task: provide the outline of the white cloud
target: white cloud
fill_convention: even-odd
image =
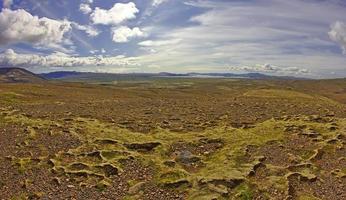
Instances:
[[[331,30],[328,33],[330,39],[340,44],[344,54],[346,54],[346,24],[342,22],[338,21],[331,26]]]
[[[93,26],[85,25],[81,25],[75,22],[72,23],[75,28],[79,30],[84,31],[86,32],[88,36],[93,37],[95,37],[100,34],[100,31],[94,27]]]
[[[86,4],[82,3],[81,5],[80,3],[79,10],[84,14],[88,14],[92,12],[92,10],[89,4]]]
[[[169,40],[155,40],[157,41],[149,40],[143,41],[138,43],[138,45],[148,47],[156,47],[160,46],[171,45],[176,44],[180,42],[180,39],[173,39]]]
[[[300,75],[304,75],[310,73],[310,72],[308,69],[296,67],[281,67],[269,64],[265,64],[261,65],[258,64],[251,66],[234,66],[230,67],[230,70],[233,71],[239,71],[252,72],[269,73],[273,73],[286,75],[289,74]]]
[[[122,27],[114,28],[112,31],[113,37],[113,41],[119,43],[121,43],[128,42],[130,38],[139,37],[144,37],[147,35],[139,29],[141,28],[135,27],[132,29],[128,27],[124,26],[120,26]]]
[[[118,3],[114,4],[112,8],[108,10],[102,9],[98,7],[95,8],[95,9],[90,16],[90,17],[94,24],[115,25],[119,24],[127,20],[136,18],[136,13],[140,12],[139,11],[136,7],[135,3],[131,2],[127,3]]]
[[[107,52],[103,47],[101,50],[90,50],[89,53],[93,54],[100,53],[98,54],[102,53],[103,54]],[[119,56],[118,55],[118,57],[119,57]]]
[[[3,0],[3,8],[10,8],[13,3],[13,0]]]
[[[346,75],[345,67],[346,57],[334,51],[336,46],[330,39],[327,34],[331,22],[338,20],[346,22],[346,17],[344,7],[336,5],[330,1],[304,1],[298,0],[282,1],[274,0],[250,2],[246,1],[191,0],[186,2],[187,6],[199,7],[200,12],[190,17],[192,24],[188,26],[178,27],[163,23],[159,26],[155,26],[150,31],[150,35],[159,39],[139,42],[143,53],[139,58],[144,67],[158,62],[166,71],[185,72],[189,70],[194,71],[201,69],[210,72],[223,72],[228,70],[228,66],[253,66],[259,63],[275,63],[280,66],[302,66],[311,72],[303,76],[314,76],[318,74],[326,74],[332,71],[343,72],[338,74],[339,78]],[[160,19],[169,19],[171,13],[160,14]],[[171,44],[158,41],[181,40],[181,42]],[[326,10],[324,17],[320,18],[321,10]],[[156,50],[154,55],[151,50],[152,46]],[[290,68],[286,71],[294,71],[294,68]]]
[[[163,3],[169,1],[167,0],[152,0],[152,6],[156,7]]]
[[[125,57],[122,55],[110,57],[96,56],[79,57],[71,56],[67,54],[59,52],[56,52],[49,55],[27,54],[21,54],[17,53],[11,49],[7,49],[7,50],[0,54],[0,66],[25,67],[25,68],[36,67],[46,68],[53,67],[69,67],[106,66],[104,67],[111,66],[115,67],[120,66],[137,66],[139,65],[134,58],[129,57]]]
[[[63,21],[50,19],[45,17],[40,18],[32,15],[26,11],[22,9],[14,10],[14,11],[4,8],[0,14],[0,45],[4,45],[24,42],[25,43],[31,43],[43,47],[48,47],[57,48],[61,44],[65,43],[66,44],[70,42],[63,36],[71,30],[71,23],[65,20]]]
[[[99,51],[97,50],[90,50],[89,53],[94,54],[95,54]]]

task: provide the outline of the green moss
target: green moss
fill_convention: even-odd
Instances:
[[[314,155],[314,151],[303,151],[302,153],[301,151],[300,157],[304,160],[308,160],[310,158],[312,158],[310,157]]]
[[[159,179],[160,183],[167,184],[172,184],[180,182],[184,180],[188,181],[185,179],[188,177],[188,173],[186,171],[182,170],[171,170],[163,173],[159,176]]]
[[[21,193],[16,195],[12,197],[11,196],[11,200],[27,200],[28,198],[27,199],[27,194],[25,193]]]
[[[288,90],[269,89],[261,89],[257,90],[252,90],[243,94],[246,96],[254,97],[269,98],[297,98],[310,99],[314,98],[312,96],[302,93],[294,91]]]
[[[82,141],[82,145],[67,152],[60,152],[52,159],[53,169],[69,176],[77,176],[84,179],[85,183],[95,185],[99,188],[104,188],[107,184],[101,181],[110,175],[102,166],[111,166],[120,171],[122,165],[120,161],[126,159],[135,159],[144,165],[152,167],[155,171],[154,184],[175,186],[188,183],[189,187],[183,188],[187,191],[189,199],[227,198],[220,194],[207,188],[208,184],[220,183],[229,190],[234,190],[240,199],[251,199],[253,195],[252,189],[245,181],[250,173],[263,160],[260,156],[251,161],[246,159],[246,146],[250,145],[261,146],[270,141],[285,141],[285,135],[284,130],[286,126],[305,126],[318,132],[323,139],[336,137],[336,132],[330,130],[326,124],[307,120],[302,117],[297,119],[279,120],[272,119],[256,124],[254,128],[248,129],[241,129],[229,127],[222,125],[199,132],[176,133],[165,129],[158,128],[147,134],[140,133],[117,127],[110,123],[105,123],[94,119],[80,118],[72,119],[68,124],[69,131],[74,134]],[[222,139],[222,146],[210,155],[199,155],[203,166],[196,171],[188,172],[179,163],[169,167],[163,163],[168,160],[175,160],[170,151],[173,144],[182,142],[197,147],[201,139],[217,140]],[[64,124],[63,121],[54,122],[49,120],[31,119],[22,115],[10,114],[5,117],[8,123],[17,123],[45,128],[58,123]],[[313,169],[303,169],[294,171],[288,174],[288,169],[271,166],[267,166],[273,172],[284,171],[287,176],[296,174],[309,180],[316,178]],[[264,186],[269,187],[273,185],[282,190],[288,185],[285,176],[274,175],[262,181]],[[22,172],[30,166],[30,159],[20,159],[14,162]],[[340,128],[346,128],[346,120],[339,118],[336,122]],[[313,152],[307,151],[300,155],[305,159],[312,157]],[[140,148],[149,149],[148,151],[139,151],[136,147]],[[83,130],[83,134],[79,134],[77,130]],[[156,147],[146,147],[153,145]]]
[[[0,103],[7,104],[11,104],[20,102],[20,98],[18,98],[23,96],[23,95],[12,92],[6,92],[4,93],[0,93]]]
[[[12,160],[13,165],[17,167],[17,168],[20,173],[24,173],[29,169],[32,167],[32,162],[31,158],[19,158],[13,157]]]
[[[108,187],[112,185],[111,184],[110,182],[105,180],[102,180],[95,185],[95,186],[99,191],[103,191],[104,190]]]
[[[236,188],[235,189],[236,197],[241,200],[249,200],[253,199],[253,192],[251,188],[248,184],[242,184]]]
[[[29,139],[33,140],[37,138],[37,134],[35,130],[36,129],[34,129],[31,127],[27,127],[26,132],[27,130],[28,138]]]

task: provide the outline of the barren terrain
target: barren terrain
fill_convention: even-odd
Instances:
[[[0,83],[0,199],[151,199],[306,199],[346,199],[346,80],[250,80],[230,79],[158,78],[145,82],[122,81],[107,85],[56,82],[24,83]]]

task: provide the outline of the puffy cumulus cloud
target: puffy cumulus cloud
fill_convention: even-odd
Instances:
[[[152,0],[152,6],[156,7],[163,3],[169,1],[167,0]]]
[[[135,27],[132,29],[128,27],[124,26],[120,26],[122,27],[114,28],[112,31],[113,37],[113,41],[119,43],[121,43],[128,42],[130,38],[139,37],[145,37],[146,35],[140,28],[136,27]]]
[[[32,15],[23,9],[13,10],[8,9],[4,8],[0,14],[0,45],[4,45],[23,42],[26,43],[31,43],[40,46],[57,48],[61,44],[69,42],[64,37],[65,34],[71,30],[71,22],[65,20],[63,21],[50,19],[45,17],[40,18]]]
[[[108,10],[102,9],[98,7],[95,8],[95,9],[90,16],[91,19],[94,24],[115,25],[119,24],[127,20],[136,18],[136,13],[140,12],[139,11],[136,6],[134,2],[130,2],[128,3],[118,3],[114,4],[112,8]]]
[[[11,49],[8,49],[0,54],[0,66],[10,67],[23,67],[27,68],[34,67],[39,67],[43,68],[48,67],[74,67],[101,66],[107,67],[115,66],[113,67],[139,66],[135,59],[131,57],[126,57],[122,55],[110,57],[96,56],[78,57],[59,52],[56,52],[48,55],[26,54],[20,54]]]
[[[84,14],[88,14],[92,12],[92,10],[89,4],[86,4],[82,3],[81,5],[80,3],[79,10]]]
[[[170,45],[176,44],[180,42],[180,39],[172,39],[170,40],[155,40],[157,41],[149,40],[143,41],[138,43],[138,45],[146,47],[156,47]]]
[[[250,66],[234,66],[230,67],[230,70],[235,71],[257,72],[264,73],[268,73],[287,74],[291,74],[302,75],[310,73],[310,71],[306,69],[302,68],[294,67],[281,67],[269,64],[265,64],[261,65],[257,64],[258,65]]]
[[[331,26],[331,30],[328,33],[330,39],[340,44],[344,54],[346,54],[346,24],[342,22],[338,21]]]
[[[100,31],[94,27],[93,26],[85,25],[81,25],[75,22],[73,22],[72,25],[77,29],[82,31],[86,31],[84,32],[87,33],[88,36],[93,37],[94,37],[100,34]]]
[[[4,8],[10,8],[13,3],[13,0],[3,0],[3,4],[2,4]]]

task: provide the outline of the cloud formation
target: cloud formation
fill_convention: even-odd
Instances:
[[[274,0],[262,1],[236,1],[214,0],[190,1],[184,1],[184,5],[193,9],[200,9],[201,12],[191,15],[187,21],[192,24],[185,26],[170,26],[168,20],[164,27],[153,26],[150,32],[151,36],[149,40],[137,43],[142,47],[150,47],[144,49],[143,54],[139,56],[144,66],[157,63],[165,67],[166,71],[203,71],[223,72],[229,70],[229,66],[239,66],[243,68],[274,73],[299,73],[303,76],[313,76],[320,74],[327,76],[332,70],[345,68],[346,57],[336,51],[338,47],[329,39],[328,34],[330,23],[338,20],[346,21],[345,9],[334,1],[303,1],[299,0],[283,1]],[[303,66],[301,67],[281,67],[275,71],[254,65],[265,62],[274,63],[280,66]],[[327,10],[323,18],[320,17],[321,10]],[[163,42],[171,40],[181,41],[177,43]],[[344,72],[338,75],[345,76]],[[162,18],[168,17],[162,14]],[[303,73],[309,71],[311,73]]]
[[[169,40],[158,40],[152,41],[154,40],[149,40],[143,41],[138,43],[138,45],[146,47],[157,47],[161,46],[177,44],[180,40],[178,39],[173,39]]]
[[[85,25],[81,25],[75,22],[73,22],[72,25],[77,29],[83,31],[85,31],[89,37],[95,37],[100,34],[100,31],[94,27],[93,26]]]
[[[32,15],[23,9],[13,10],[8,9],[4,8],[0,14],[0,45],[3,45],[19,43],[29,43],[40,46],[57,48],[61,43],[67,43],[67,40],[65,40],[64,35],[71,30],[71,23],[66,20],[63,21],[59,20],[55,20],[44,17],[40,18]]]
[[[305,0],[253,0],[249,1],[229,0],[190,0],[178,1],[158,0],[136,1],[131,0],[105,1],[80,0],[70,1],[52,1],[40,0],[20,1],[16,0],[9,6],[13,9],[23,8],[25,11],[3,9],[0,13],[2,19],[0,23],[0,51],[9,48],[24,52],[31,52],[46,57],[53,51],[71,53],[71,57],[84,57],[93,54],[102,54],[102,48],[108,51],[103,54],[112,55],[124,54],[135,56],[137,62],[142,64],[140,71],[155,72],[160,70],[152,66],[161,66],[161,71],[178,72],[229,72],[229,66],[237,66],[249,70],[266,71],[270,73],[282,73],[286,71],[298,71],[304,68],[310,70],[304,76],[342,77],[346,76],[345,27],[346,22],[345,5],[341,0]],[[83,17],[79,10],[80,4],[86,4],[84,11],[88,14]],[[27,13],[30,17],[17,17],[23,13]],[[258,63],[270,63],[276,65],[258,65]],[[281,66],[300,66],[291,68]],[[60,25],[66,23],[66,28]],[[341,53],[340,46],[343,51],[345,55]]]
[[[3,5],[2,3],[3,7],[4,8],[10,8],[13,3],[13,0],[3,0]]]
[[[84,0],[85,3],[92,4],[93,2],[93,0]]]
[[[0,66],[8,67],[12,66],[28,68],[33,67],[40,67],[44,68],[55,67],[76,67],[99,66],[115,66],[113,67],[122,66],[120,67],[129,66],[138,66],[139,64],[135,62],[134,58],[122,56],[123,55],[109,57],[97,56],[76,57],[64,53],[58,52],[53,53],[48,55],[26,54],[20,54],[11,49],[8,49],[1,53],[0,54]]]
[[[92,10],[89,4],[86,4],[82,3],[81,5],[80,3],[79,10],[84,14],[88,14],[92,12]]]
[[[346,54],[346,24],[342,22],[338,21],[331,26],[331,30],[328,33],[330,39],[336,42],[340,45],[342,49],[344,54]]]
[[[167,0],[152,0],[152,6],[156,7],[163,3],[169,1]]]
[[[141,37],[145,37],[146,35],[141,29],[137,27],[131,28],[124,26],[120,26],[122,27],[115,28],[112,30],[113,38],[112,36],[113,41],[119,43],[123,43],[128,42],[130,38]]]
[[[135,3],[131,2],[127,3],[118,3],[114,4],[112,8],[108,10],[102,9],[103,8],[96,7],[94,11],[91,13],[90,18],[94,24],[113,25],[117,25],[127,20],[136,18],[136,13],[140,12],[139,11],[136,7]]]
[[[288,74],[300,75],[309,73],[309,70],[303,68],[295,67],[281,67],[269,64],[265,64],[261,65],[257,64],[253,66],[234,66],[230,67],[230,70],[233,71],[241,71],[250,72],[269,73]]]

